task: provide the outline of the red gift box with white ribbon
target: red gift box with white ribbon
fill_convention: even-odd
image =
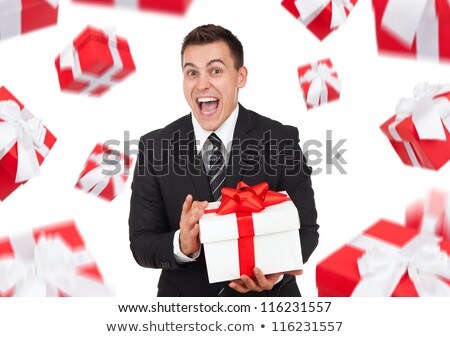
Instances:
[[[424,83],[416,87],[414,91],[414,98],[410,99],[401,99],[398,104],[396,110],[396,114],[380,126],[382,131],[390,141],[392,145],[404,164],[412,166],[425,168],[433,170],[437,170],[450,160],[450,86],[446,85],[431,85]]]
[[[450,296],[450,261],[447,257],[450,253],[450,241],[446,241],[442,238],[433,234],[412,229],[387,220],[380,220],[362,233],[363,234],[342,247],[320,262],[316,268],[316,282],[319,296],[332,297],[364,296],[381,297]]]
[[[59,0],[0,0],[0,40],[19,35],[51,25],[55,25],[57,23],[59,4]]]
[[[434,234],[443,238],[448,241],[450,241],[450,199],[447,192],[435,189],[429,192],[426,198],[420,199],[408,205],[405,215],[405,223],[407,227],[425,232]]]
[[[95,96],[100,96],[112,87],[122,81],[135,71],[135,66],[127,40],[112,33],[103,30],[88,26],[74,39],[73,44],[64,49],[56,58],[55,63],[58,75],[60,86],[62,91],[66,91]]]
[[[0,297],[22,296],[42,297],[64,297],[69,296],[73,297],[88,296],[109,296],[113,294],[111,288],[105,284],[95,261],[86,249],[85,244],[74,222],[68,221],[32,230],[0,239]]]
[[[125,190],[126,182],[128,178],[128,173],[132,162],[131,158],[102,144],[97,144],[91,153],[80,175],[75,187],[89,194],[106,200],[111,201]]]
[[[18,100],[4,87],[0,87],[0,200],[3,200],[7,197],[20,186],[30,179],[40,174],[40,166],[56,142],[56,138],[44,125],[41,119],[36,117]]]
[[[138,9],[161,12],[182,15],[180,14],[185,14],[192,2],[192,0],[72,0],[78,2],[85,4],[91,4],[104,5],[115,6]]]
[[[339,100],[341,88],[341,83],[330,59],[325,59],[306,65],[298,67],[298,75],[305,102],[308,109],[316,108],[329,102]]]
[[[276,192],[269,190],[266,182],[251,187],[241,181],[236,188],[222,188],[222,201],[210,203],[205,213],[199,221],[200,231],[200,240],[204,248],[209,281],[211,283],[237,279],[244,274],[250,277],[254,277],[253,270],[257,266],[265,274],[298,270],[303,268],[299,230],[300,222],[297,208],[284,192]]]
[[[375,17],[377,42],[379,51],[383,53],[433,61],[450,61],[450,45],[448,42],[450,39],[450,3],[446,0],[372,0]]]
[[[345,23],[351,11],[358,0],[283,0],[282,4],[292,15],[306,26],[318,39],[322,40]]]

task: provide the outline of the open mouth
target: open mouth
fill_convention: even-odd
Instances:
[[[219,104],[219,99],[214,97],[199,97],[201,98],[197,98],[197,104],[202,114],[207,115],[211,115],[215,113]]]

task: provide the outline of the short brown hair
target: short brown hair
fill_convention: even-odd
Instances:
[[[224,41],[230,49],[231,55],[234,61],[234,66],[237,71],[243,66],[244,62],[244,56],[243,47],[241,43],[235,35],[230,31],[220,26],[211,24],[207,24],[198,27],[192,30],[184,39],[182,44],[181,55],[182,59],[186,48],[190,45],[203,45],[211,43],[218,41]]]

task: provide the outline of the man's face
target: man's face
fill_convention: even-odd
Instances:
[[[182,59],[183,71],[183,87],[186,100],[191,108],[194,115],[202,128],[209,131],[215,131],[229,117],[236,107],[238,102],[238,90],[246,85],[247,71],[245,67],[235,70],[234,63],[229,48],[224,41],[218,41],[209,44],[201,45],[191,45],[186,48]]]

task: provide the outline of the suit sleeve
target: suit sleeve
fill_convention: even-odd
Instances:
[[[139,150],[138,159],[136,164],[132,186],[132,194],[130,204],[129,227],[130,248],[137,263],[144,267],[170,269],[182,269],[183,265],[177,263],[174,256],[173,249],[173,240],[175,231],[170,229],[160,187],[157,179],[153,173],[151,154],[145,140],[142,137],[139,143]]]
[[[299,137],[297,128],[289,127],[290,135],[286,144],[283,148],[284,155],[282,156],[283,166],[281,182],[278,190],[286,190],[299,211],[300,223],[300,234],[303,262],[306,262],[318,244],[319,235],[318,231],[319,227],[317,223],[317,213],[315,205],[314,194],[312,186],[311,177],[312,169],[308,166],[305,158],[299,144]]]

